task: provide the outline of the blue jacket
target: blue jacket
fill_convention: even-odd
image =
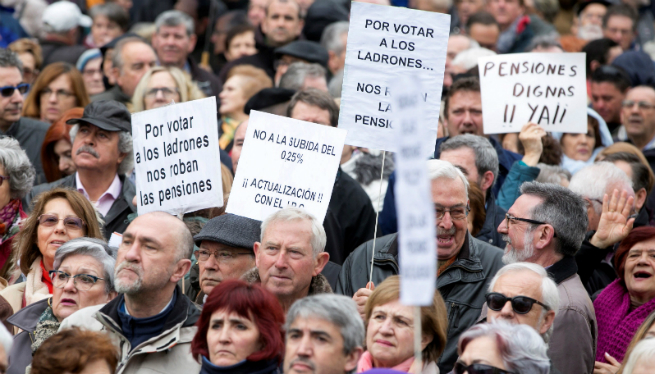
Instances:
[[[538,176],[540,172],[540,168],[529,166],[521,161],[519,161],[514,163],[501,188],[498,195],[497,204],[503,209],[508,210],[520,195],[520,186],[525,182],[530,182],[535,180]]]

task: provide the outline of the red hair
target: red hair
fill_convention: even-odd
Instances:
[[[191,343],[191,350],[194,357],[200,361],[200,356],[209,357],[207,341],[207,335],[212,314],[219,310],[225,310],[229,313],[233,313],[253,321],[258,328],[262,350],[249,355],[246,360],[253,361],[270,360],[277,358],[280,363],[284,352],[284,333],[283,326],[285,318],[283,310],[276,297],[258,284],[249,284],[241,280],[232,279],[223,281],[212,290],[203,306],[201,315],[196,325],[198,330]]]
[[[60,140],[67,140],[70,144],[71,142],[69,131],[73,125],[66,124],[66,121],[73,118],[81,118],[83,115],[84,108],[80,107],[76,107],[65,111],[60,119],[50,126],[45,136],[45,138],[41,148],[41,159],[44,172],[48,182],[53,182],[62,178],[63,176],[60,170],[59,170],[58,159],[54,152],[54,145]]]
[[[655,238],[655,227],[645,226],[644,227],[634,228],[626,238],[622,240],[614,256],[613,264],[619,278],[624,282],[625,280],[625,263],[630,249],[638,243]]]

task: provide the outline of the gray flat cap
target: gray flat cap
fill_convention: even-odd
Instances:
[[[209,220],[198,234],[194,236],[194,241],[198,247],[203,240],[216,242],[233,247],[244,248],[252,250],[255,242],[260,240],[261,222],[234,214],[225,214]]]

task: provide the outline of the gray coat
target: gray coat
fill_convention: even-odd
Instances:
[[[9,354],[9,366],[7,372],[9,374],[24,374],[26,367],[30,365],[32,361],[32,352],[31,347],[34,333],[40,317],[48,306],[48,298],[29,305],[15,313],[14,315],[8,318],[7,322],[17,327],[22,330],[14,338],[14,342]]]
[[[446,304],[448,315],[448,326],[446,347],[438,362],[440,372],[447,373],[451,371],[457,358],[457,344],[460,334],[476,323],[483,307],[489,282],[503,265],[502,260],[503,251],[473,237],[468,233],[457,259],[437,278],[437,286]],[[366,286],[370,272],[370,261],[373,247],[372,240],[363,244],[350,254],[344,263],[337,282],[336,293],[352,297],[357,290]],[[377,285],[389,276],[399,274],[397,233],[376,239],[376,246],[372,281]]]
[[[19,143],[21,147],[26,153],[36,172],[36,176],[34,181],[34,185],[42,184],[47,182],[43,169],[41,158],[41,148],[45,138],[46,133],[50,125],[46,123],[29,118],[21,117],[20,120],[12,124],[5,134],[0,131],[0,135],[5,135],[15,138]]]

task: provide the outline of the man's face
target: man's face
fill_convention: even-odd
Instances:
[[[466,218],[457,220],[453,220],[450,213],[445,213],[443,219],[436,219],[437,231],[437,235],[436,242],[438,250],[438,260],[446,260],[458,255],[461,248],[464,243],[467,231],[467,223]],[[464,183],[459,178],[453,179],[439,178],[431,181],[431,188],[432,200],[435,206],[435,214],[438,209],[460,209],[465,208],[468,204],[468,200]]]
[[[623,50],[629,50],[635,35],[633,28],[633,21],[629,17],[620,15],[613,15],[608,19],[606,27],[603,30],[604,37],[611,39],[620,45]]]
[[[447,47],[447,56],[451,61],[461,52],[470,48],[470,40],[466,36],[462,35],[454,35],[449,37]]]
[[[196,34],[188,35],[184,25],[177,26],[161,26],[158,32],[153,35],[152,41],[152,45],[156,52],[161,64],[167,66],[175,66],[179,68],[184,68],[188,54],[192,52],[195,47],[196,41]]]
[[[209,254],[208,260],[202,261],[198,258],[199,272],[199,281],[202,292],[208,295],[214,288],[224,280],[231,279],[238,279],[246,272],[255,266],[254,256],[251,249],[241,248],[229,246],[221,243],[205,240],[201,243],[196,255],[196,259],[202,254]]]
[[[457,91],[449,100],[448,112],[444,122],[448,130],[448,133],[451,137],[463,134],[471,134],[483,136],[483,120],[482,113],[481,96],[479,92],[469,91]]]
[[[461,148],[448,150],[441,152],[439,159],[449,162],[462,170],[469,182],[478,184],[483,190],[484,195],[489,186],[483,181],[475,164],[475,153],[471,148],[465,147],[459,147]]]
[[[80,123],[78,131],[74,139],[72,150],[72,158],[75,165],[78,170],[85,170],[106,171],[104,172],[115,174],[119,165],[126,156],[126,153],[120,153],[118,149],[119,137],[119,133],[104,130],[90,124]]]
[[[512,24],[518,17],[522,15],[524,11],[524,7],[519,3],[519,0],[490,0],[488,3],[488,8],[489,12],[493,15],[501,27],[501,30],[504,30]]]
[[[309,373],[316,374],[339,374],[348,373],[355,369],[361,353],[361,346],[348,354],[344,354],[344,343],[340,328],[331,322],[321,318],[313,317],[302,317],[298,316],[291,324],[286,334],[286,345],[284,361],[284,374],[291,374]]]
[[[248,124],[248,120],[241,123],[235,132],[234,139],[233,148],[232,146],[231,156],[233,168],[234,173],[236,173],[237,168],[244,142]]]
[[[259,271],[262,286],[273,293],[281,300],[294,300],[307,295],[312,278],[320,273],[327,262],[328,254],[324,252],[315,257],[311,246],[312,232],[310,223],[306,220],[293,220],[291,221],[275,221],[269,224],[264,233],[262,243],[256,242],[254,248],[256,259],[256,265]]]
[[[257,27],[261,24],[266,17],[266,10],[267,0],[250,0],[248,7],[248,18],[253,25]]]
[[[626,94],[620,90],[612,82],[595,82],[591,81],[591,86],[592,106],[594,110],[598,112],[607,123],[618,123],[621,119],[621,115],[622,103]]]
[[[580,26],[584,27],[590,25],[594,25],[602,28],[602,21],[607,11],[607,7],[601,4],[590,4],[584,8],[584,10],[580,13],[579,18]]]
[[[331,126],[330,121],[330,114],[328,110],[325,110],[313,105],[308,104],[301,101],[298,101],[294,107],[291,114],[291,118],[297,119],[318,124],[327,126]]]
[[[338,54],[333,51],[328,51],[329,56],[328,65],[329,70],[334,74],[344,68],[345,63],[347,40],[347,31],[340,35],[341,41],[344,47],[342,51]]]
[[[630,90],[625,97],[625,104],[633,103],[631,106],[625,105],[622,110],[621,115],[622,122],[626,129],[629,138],[634,139],[640,137],[644,139],[651,139],[655,134],[655,89],[644,87],[637,87]],[[643,143],[640,140],[639,144]]]
[[[134,93],[135,88],[145,73],[156,64],[157,58],[152,48],[147,44],[139,42],[133,42],[123,46],[122,54],[123,60],[123,65],[121,69],[115,68],[116,79],[117,83],[124,93],[131,97]],[[118,54],[118,51],[113,52]]]
[[[485,2],[481,0],[460,0],[456,2],[456,7],[460,18],[461,24],[465,25],[469,17],[473,14],[481,10]]]
[[[283,75],[287,72],[289,65],[295,62],[303,62],[308,63],[308,61],[292,56],[286,55],[282,55],[276,62],[276,70],[274,80],[275,86],[279,86],[280,80]]]
[[[479,43],[481,47],[489,49],[493,51],[496,51],[496,46],[500,31],[497,25],[494,24],[490,25],[484,25],[480,23],[475,23],[470,27],[469,32],[469,36],[474,40]]]
[[[3,132],[8,130],[9,126],[20,119],[23,105],[23,97],[18,90],[14,90],[12,95],[8,97],[0,96],[0,128]],[[0,87],[11,86],[16,86],[22,83],[22,76],[20,70],[15,67],[0,67]]]
[[[265,34],[268,44],[272,46],[282,46],[287,44],[297,38],[301,33],[304,23],[299,17],[299,11],[298,4],[290,0],[283,2],[276,0],[272,0],[269,4],[268,11],[264,20],[261,25],[262,31]]]
[[[500,224],[497,231],[503,235],[503,240],[506,242],[505,253],[502,260],[506,263],[511,263],[523,261],[529,261],[534,255],[534,249],[533,238],[537,233],[529,231],[532,228],[530,223],[521,221],[504,219]],[[508,211],[508,214],[514,217],[528,219],[532,219],[531,211],[533,207],[541,204],[543,200],[534,196],[524,194],[519,197]]]

